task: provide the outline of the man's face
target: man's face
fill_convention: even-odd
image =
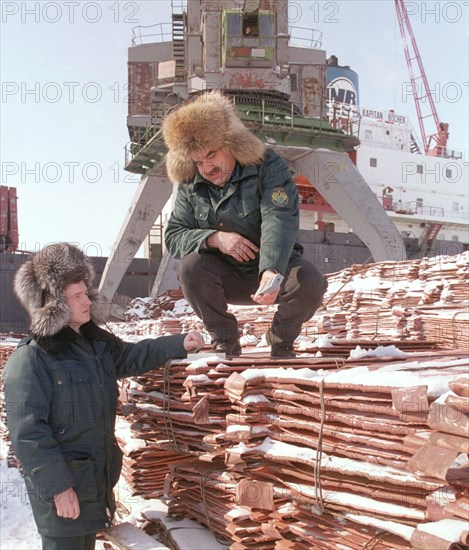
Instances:
[[[69,326],[78,332],[80,326],[90,321],[90,310],[91,302],[88,296],[88,291],[84,282],[69,284],[64,290],[64,295],[65,301],[70,311],[70,315]]]
[[[221,187],[225,185],[229,179],[232,173],[236,163],[236,161],[232,154],[227,151],[220,149],[214,151],[207,148],[205,148],[191,155],[192,160],[194,161],[201,176],[213,184]]]

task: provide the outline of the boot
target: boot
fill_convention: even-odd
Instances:
[[[289,343],[281,342],[283,343],[273,344],[271,347],[271,356],[270,354],[271,359],[292,359],[296,358],[296,354],[293,347],[293,344]]]
[[[239,340],[229,341],[225,341],[219,340],[214,342],[212,346],[212,351],[220,353],[225,353],[227,357],[236,357],[241,355],[242,351],[241,346]]]

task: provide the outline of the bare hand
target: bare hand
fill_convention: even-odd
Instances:
[[[74,488],[70,488],[54,496],[54,500],[58,516],[70,519],[77,519],[80,514],[80,508],[78,498]]]
[[[240,262],[246,261],[254,259],[259,251],[259,248],[253,243],[236,232],[223,232],[219,231],[210,235],[207,240],[207,245],[213,248],[217,248],[223,253],[231,256]]]
[[[183,343],[185,351],[197,351],[204,346],[204,340],[202,335],[198,332],[194,331],[190,331],[186,336]]]
[[[251,295],[252,300],[259,304],[266,305],[271,305],[275,302],[280,291],[280,288],[270,293],[268,293],[261,295],[256,295],[258,294]],[[276,274],[275,272],[268,270],[263,272],[259,286],[259,288],[265,283],[269,282],[271,279],[275,278]]]

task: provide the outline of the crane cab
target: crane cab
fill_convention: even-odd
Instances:
[[[222,17],[222,63],[225,67],[230,66],[270,66],[276,58],[275,51],[277,29],[275,12],[268,10],[260,10],[253,13],[244,13],[237,10],[224,10]]]

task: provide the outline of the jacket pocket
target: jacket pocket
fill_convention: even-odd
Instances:
[[[85,383],[90,381],[90,374],[88,370],[80,361],[69,360],[67,361],[56,361],[57,368],[50,368],[49,371],[53,381],[54,389],[60,390],[75,383]]]
[[[196,223],[198,228],[210,228],[209,216],[211,208],[210,205],[203,203],[195,203],[194,206],[194,214]]]
[[[260,208],[260,204],[257,196],[249,196],[243,197],[242,204],[242,208],[239,212],[239,218],[244,218],[248,216],[255,211],[259,212]]]
[[[63,368],[55,369],[49,371],[53,381],[53,393],[51,424],[54,426],[72,424],[84,423],[90,420],[89,415],[95,412],[94,409],[99,409],[99,405],[96,401],[91,383],[91,376],[89,370],[79,362],[75,361],[70,361],[65,363]]]
[[[238,209],[238,214],[240,219],[246,218],[256,212],[260,220],[260,202],[259,185],[257,180],[247,179],[249,180],[244,181],[240,187],[241,191],[241,203]]]
[[[97,481],[94,462],[87,455],[82,457],[75,457],[68,460],[68,465],[77,483],[74,489],[77,494],[79,502],[97,502],[98,492]]]

